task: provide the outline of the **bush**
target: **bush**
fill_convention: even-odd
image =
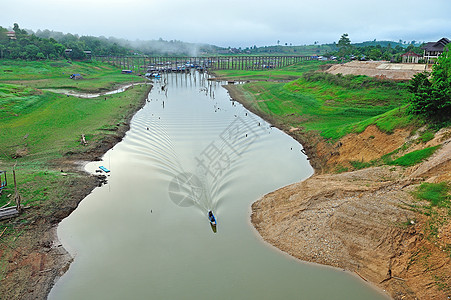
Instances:
[[[450,194],[449,196],[450,185],[444,181],[440,183],[422,183],[417,189],[414,193],[416,197],[422,200],[426,200],[430,202],[432,206],[444,207],[448,207],[450,203]]]
[[[424,143],[425,143],[431,140],[435,137],[435,134],[433,132],[427,131],[423,133],[419,138],[419,140],[423,142]]]
[[[358,170],[361,169],[368,168],[372,166],[372,164],[368,162],[358,161],[350,161],[350,163],[354,169]]]
[[[440,146],[433,146],[435,147],[430,147],[423,149],[414,151],[402,156],[391,162],[388,163],[391,165],[396,165],[408,167],[415,165],[421,162],[432,155],[439,147]]]
[[[436,65],[435,63],[429,80],[429,73],[425,72],[415,75],[410,82],[408,89],[412,94],[410,101],[410,106],[409,113],[414,114],[421,115],[429,119],[439,123],[448,123],[451,117],[451,55],[448,47],[443,54],[438,57]]]

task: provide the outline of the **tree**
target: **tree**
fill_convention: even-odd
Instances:
[[[372,60],[378,60],[382,57],[382,53],[380,49],[374,48],[375,49],[371,49],[368,54],[368,58]]]
[[[4,58],[4,52],[6,48],[5,46],[0,44],[0,59],[3,58]]]
[[[9,39],[6,33],[7,31],[6,29],[0,26],[0,43],[4,43],[8,41]]]
[[[338,42],[339,51],[339,55],[342,56],[348,55],[351,54],[352,46],[351,47],[351,42],[349,38],[347,33],[344,33],[341,37]]]
[[[13,26],[13,30],[16,34],[17,35],[25,35],[28,33],[24,30],[20,29],[18,24],[16,23],[14,23]]]
[[[39,52],[39,48],[36,46],[32,44],[24,47],[24,51],[26,54],[26,58],[30,60],[34,60]]]
[[[13,30],[15,33],[19,33],[20,31],[19,25],[16,23],[14,23],[13,26]]]
[[[414,76],[410,82],[409,87],[409,91],[413,94],[410,100],[410,106],[409,111],[413,114],[422,115],[429,119],[442,123],[450,122],[451,116],[451,55],[449,47],[447,47],[442,55],[441,54],[434,65],[430,78],[427,72],[420,73]]]
[[[338,42],[338,47],[346,47],[350,46],[351,42],[349,38],[347,33],[344,33],[340,38]]]

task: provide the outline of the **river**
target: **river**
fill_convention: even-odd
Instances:
[[[336,269],[298,261],[264,242],[250,223],[251,204],[268,192],[311,176],[313,172],[299,143],[231,100],[221,83],[206,80],[206,75],[195,72],[191,74],[168,74],[157,80],[146,104],[132,119],[131,128],[122,141],[104,155],[103,161],[88,163],[86,170],[93,173],[102,165],[109,169],[108,183],[96,189],[82,201],[77,209],[58,226],[58,236],[64,247],[75,257],[69,269],[56,284],[49,295],[50,299],[386,299],[384,295],[351,273]],[[207,210],[212,210],[217,218],[216,233],[207,220]]]

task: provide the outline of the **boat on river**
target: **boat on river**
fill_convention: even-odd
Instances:
[[[210,222],[211,226],[216,226],[217,224],[216,219],[212,211],[210,210],[208,213],[208,218]]]
[[[150,73],[151,72],[145,74],[146,77],[158,78],[161,78],[161,76],[159,72],[154,72]]]

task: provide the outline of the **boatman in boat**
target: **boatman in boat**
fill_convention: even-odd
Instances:
[[[214,221],[212,220],[214,219],[212,211],[209,211],[208,213],[208,217],[210,221]]]

